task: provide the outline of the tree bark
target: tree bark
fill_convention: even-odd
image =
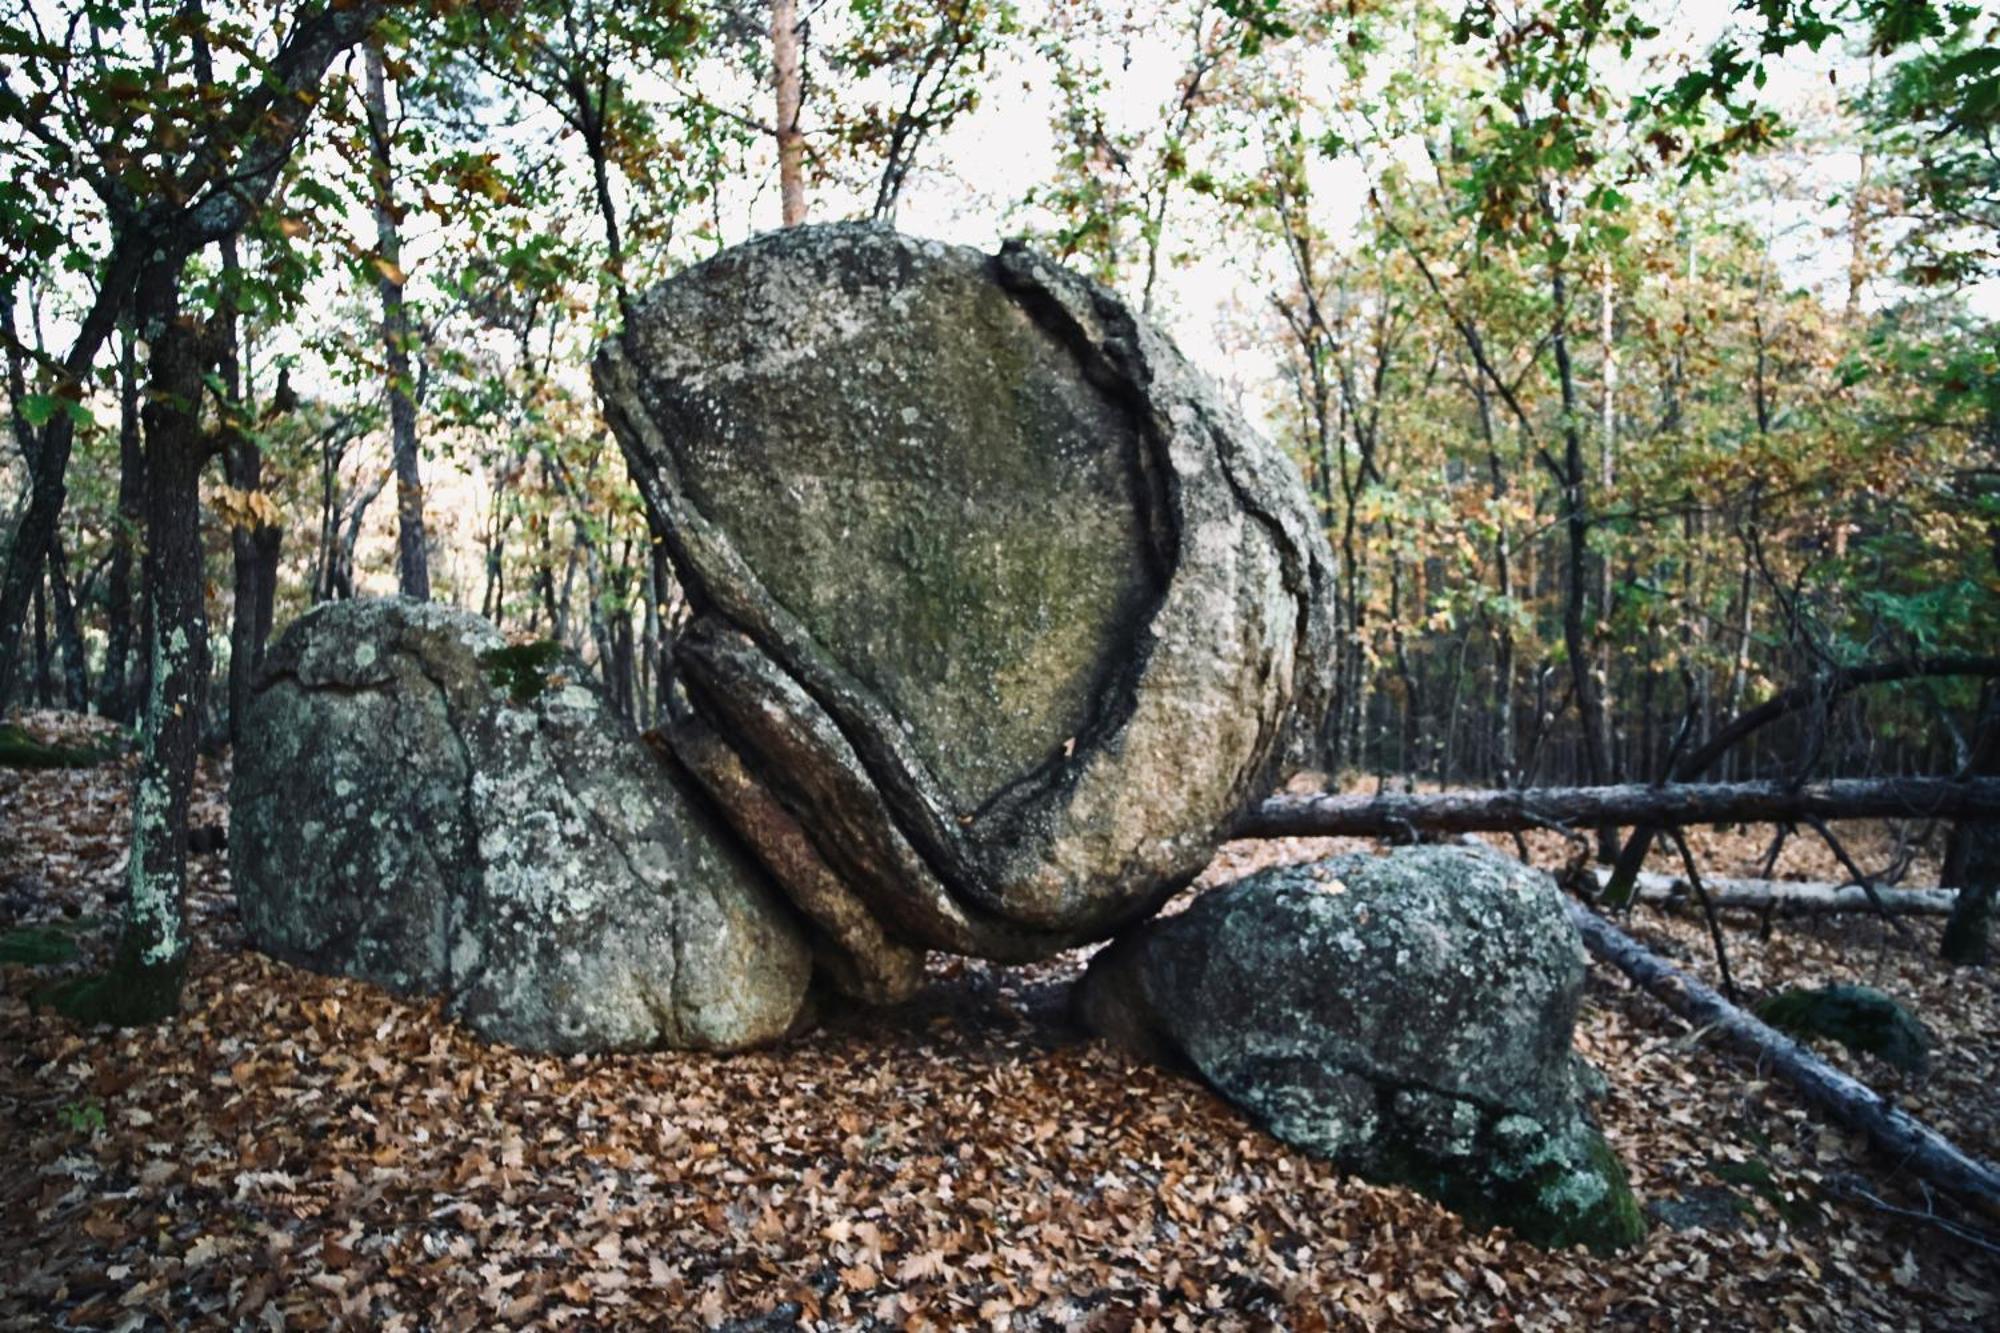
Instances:
[[[105,663],[99,681],[98,708],[101,715],[122,722],[130,721],[135,713],[128,675],[136,613],[132,589],[132,564],[144,518],[144,456],[140,430],[140,412],[135,339],[128,327],[122,338],[120,376],[120,473],[116,516],[107,586]]]
[[[231,524],[232,596],[228,674],[228,736],[233,745],[240,737],[240,720],[246,711],[256,670],[262,655],[258,608],[266,600],[260,538],[269,526],[251,514]],[[219,315],[220,337],[218,376],[228,401],[218,433],[222,461],[231,487],[249,497],[261,491],[263,455],[254,431],[242,430],[242,419],[250,410],[245,391],[245,372],[239,322],[233,305],[240,267],[234,237],[222,242],[223,269],[228,281]]]
[[[1585,775],[1593,785],[1615,780],[1610,753],[1606,707],[1593,666],[1589,630],[1591,553],[1588,478],[1578,415],[1581,410],[1567,338],[1568,297],[1566,276],[1559,263],[1551,267],[1551,294],[1556,316],[1550,339],[1558,373],[1562,405],[1563,466],[1562,495],[1567,546],[1563,593],[1562,627],[1582,741]],[[1615,835],[1607,824],[1599,829],[1600,854],[1607,860],[1616,852]]]
[[[137,1025],[176,1013],[189,950],[182,907],[186,881],[187,818],[199,741],[207,660],[199,482],[209,449],[198,419],[205,372],[214,359],[207,332],[180,316],[180,284],[184,266],[204,247],[234,238],[271,192],[303,133],[315,92],[331,62],[361,37],[383,9],[380,0],[352,0],[301,13],[284,46],[245,94],[224,112],[212,136],[190,149],[179,199],[163,197],[149,206],[141,223],[118,237],[99,284],[97,300],[64,368],[73,381],[86,374],[129,291],[138,335],[150,346],[150,384],[142,419],[147,478],[145,576],[149,605],[146,633],[150,663],[139,769],[134,793],[124,928],[108,973],[70,986],[59,1001],[65,1012],[89,1020]],[[59,508],[69,440],[57,450],[46,448],[34,475],[34,505],[53,495],[48,527],[33,536],[45,547]],[[0,697],[4,697],[19,627],[8,606],[19,563],[11,559],[4,587],[0,587]]]
[[[67,412],[57,412],[43,428],[22,437],[29,463],[29,501],[15,532],[4,573],[0,575],[0,707],[4,707],[15,686],[28,609],[42,578],[44,561],[56,533],[66,498],[66,471],[74,439],[75,422]],[[117,238],[103,268],[97,295],[60,370],[63,385],[81,386],[123,308],[140,260],[140,248],[132,235]]]
[[[1972,966],[1987,963],[1996,887],[2000,887],[2000,827],[1985,823],[1961,822],[1953,827],[1948,843],[1942,882],[1958,890],[1941,944],[1941,957],[1952,964]],[[1980,777],[2000,777],[2000,683],[1989,683],[1968,769]]]
[[[129,1025],[154,1021],[177,1012],[189,947],[184,925],[187,818],[199,741],[205,634],[199,480],[208,450],[197,417],[207,359],[203,331],[179,317],[179,258],[169,256],[152,263],[138,285],[135,307],[140,334],[150,346],[150,381],[143,415],[147,479],[144,577],[152,608],[147,634],[149,686],[143,714],[142,756],[134,793],[124,928],[108,974],[81,983],[60,1001],[65,1011],[81,1019]]]
[[[1871,780],[1834,780],[1792,787],[1779,783],[1644,785],[1406,794],[1279,796],[1267,799],[1233,829],[1237,837],[1328,836],[1398,837],[1421,830],[1448,833],[1626,825],[1659,826],[1789,820],[1908,817],[2000,818],[2000,779],[1891,778]]]
[[[45,588],[38,584],[35,589],[32,603],[33,625],[33,668],[31,684],[31,695],[36,708],[47,709],[52,706],[50,661],[51,651],[48,630],[47,597]]]
[[[64,685],[63,696],[65,709],[78,713],[87,712],[89,697],[86,655],[70,582],[67,554],[59,532],[52,537],[47,559],[47,575],[57,651],[61,660]]]
[[[787,228],[802,224],[807,218],[803,176],[804,140],[799,126],[803,93],[797,0],[773,0],[771,27],[777,119],[776,130],[779,164],[782,224]]]
[[[376,239],[377,284],[382,310],[382,333],[398,512],[397,575],[400,594],[426,601],[431,596],[424,517],[424,492],[420,471],[410,357],[411,335],[400,262],[400,238],[394,192],[392,134],[387,112],[385,67],[378,45],[365,43],[365,100],[371,152],[371,178]]]
[[[1904,1171],[1973,1202],[1989,1215],[2000,1214],[2000,1168],[1967,1154],[1854,1079],[1825,1063],[1810,1051],[1727,1001],[1704,983],[1671,966],[1582,904],[1570,901],[1568,911],[1591,955],[1616,967],[1656,999],[1695,1026],[1717,1032],[1733,1046],[1788,1082],[1806,1103],[1845,1126],[1865,1133],[1872,1145]]]

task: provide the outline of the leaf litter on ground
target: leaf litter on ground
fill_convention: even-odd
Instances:
[[[81,947],[76,961],[0,965],[0,1328],[596,1327],[1125,1329],[1992,1328],[2000,1318],[2000,1270],[1991,1254],[1863,1198],[1921,1213],[1925,1198],[1748,1063],[1719,1051],[1621,980],[1594,968],[1576,1042],[1608,1079],[1598,1115],[1657,1221],[1643,1246],[1616,1258],[1540,1250],[1464,1223],[1415,1194],[1349,1178],[1258,1131],[1197,1083],[1129,1061],[1071,1027],[1065,998],[1089,951],[1018,969],[939,958],[919,999],[894,1010],[844,1013],[778,1048],[727,1057],[677,1053],[555,1058],[475,1042],[430,1003],[285,966],[243,947],[221,855],[194,858],[190,906],[196,948],[182,1016],[146,1031],[81,1030],[31,1004],[38,987],[104,956],[115,924],[125,853],[128,757],[91,768],[0,772],[0,931],[55,930]],[[1787,985],[1866,983],[1907,1004],[1938,1039],[1921,1078],[1836,1046],[1821,1052],[1977,1154],[2000,1151],[2000,989],[1990,971],[1942,967],[1934,922],[1904,938],[1865,918],[1778,920],[1766,940],[1750,916],[1726,921],[1733,966],[1748,1001]],[[1289,839],[1227,845],[1194,892],[1268,865],[1370,846],[1350,839]],[[1714,979],[1700,919],[1640,908],[1632,923],[1653,949]],[[1693,835],[1717,874],[1753,874],[1769,834],[1758,828]],[[77,720],[30,713],[23,723],[45,742],[86,745],[107,735]],[[226,771],[204,765],[195,822],[226,823]],[[1889,829],[1843,828],[1865,865],[1887,859]],[[1838,879],[1801,841],[1778,873]],[[1527,840],[1540,864],[1563,861],[1564,839],[1539,832]]]

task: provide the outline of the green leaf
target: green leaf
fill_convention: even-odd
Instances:
[[[61,407],[62,400],[53,395],[45,394],[28,394],[19,401],[18,410],[23,418],[31,426],[39,429],[47,424]]]

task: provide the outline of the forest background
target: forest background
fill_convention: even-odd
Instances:
[[[144,291],[105,310],[125,241],[151,207],[236,209],[186,250],[173,315],[205,331],[186,409],[201,543],[193,695],[202,739],[222,741],[271,630],[318,600],[400,590],[450,601],[580,652],[639,726],[658,710],[682,599],[595,403],[587,360],[624,305],[661,278],[775,224],[861,217],[983,247],[1017,234],[1105,280],[1164,325],[1301,464],[1339,561],[1340,685],[1323,767],[1484,785],[1660,779],[1690,741],[1787,685],[1839,667],[1975,655],[2000,638],[2000,367],[1996,367],[1996,15],[1990,6],[1553,2],[1292,4],[1287,0],[827,0],[817,5],[583,0],[369,6],[35,1],[1,31],[0,158],[8,175],[0,272],[15,443],[0,470],[0,697],[134,719],[163,658],[147,639],[148,412],[165,400]],[[1964,771],[1994,704],[1972,677],[1915,675],[1837,716],[1812,709],[1728,756],[1714,777]],[[313,29],[367,9],[293,118],[258,106]]]

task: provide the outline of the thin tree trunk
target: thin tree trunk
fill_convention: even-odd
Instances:
[[[64,707],[72,712],[87,712],[89,700],[86,654],[70,584],[67,555],[59,532],[52,540],[47,559],[47,573],[57,650],[62,665]]]
[[[802,224],[807,217],[804,184],[804,138],[799,126],[803,95],[797,0],[772,0],[771,28],[777,120],[776,133],[779,163],[782,223],[786,228]]]
[[[650,562],[653,604],[658,622],[653,646],[653,711],[648,724],[659,725],[665,717],[673,683],[672,644],[677,627],[673,619],[676,588],[674,576],[664,543],[654,539],[650,548]]]
[[[391,126],[388,120],[385,67],[379,48],[372,42],[364,46],[366,73],[366,110],[369,129],[379,295],[382,309],[382,329],[398,512],[397,574],[399,591],[403,596],[427,601],[431,595],[424,516],[424,492],[420,472],[410,356],[411,335],[400,262],[400,238],[394,188]]]
[[[52,706],[51,675],[51,648],[48,630],[47,597],[45,588],[39,582],[34,591],[32,606],[33,630],[33,668],[32,695],[36,708],[47,709]]]
[[[1493,691],[1497,765],[1501,784],[1512,786],[1518,777],[1517,745],[1513,695],[1515,683],[1515,647],[1512,619],[1514,588],[1510,541],[1510,527],[1505,510],[1507,482],[1499,451],[1489,392],[1483,378],[1475,371],[1467,376],[1474,395],[1488,466],[1489,495],[1493,506],[1494,540],[1493,547],[1495,590],[1501,606],[1495,616],[1495,650]]]
[[[227,689],[228,701],[228,734],[232,745],[240,739],[240,722],[247,709],[259,651],[256,631],[260,571],[255,532],[264,525],[248,512],[230,526],[232,562],[232,601]],[[262,454],[253,432],[241,429],[241,417],[249,411],[244,395],[239,322],[232,307],[221,311],[218,375],[228,402],[220,429],[221,457],[230,486],[248,498],[261,490]],[[240,267],[234,239],[222,243],[223,271],[232,285],[236,281]]]
[[[99,684],[98,709],[103,716],[123,722],[132,720],[134,708],[128,677],[135,613],[131,573],[140,528],[143,523],[144,467],[136,360],[136,341],[129,326],[122,335],[120,358],[120,477],[107,588],[105,661]]]
[[[1618,382],[1618,365],[1615,338],[1615,298],[1609,261],[1604,262],[1600,280],[1599,336],[1602,361],[1599,424],[1598,494],[1609,500],[1616,482],[1616,394]],[[1623,769],[1619,756],[1619,731],[1615,700],[1613,648],[1608,636],[1600,642],[1598,660],[1606,696],[1602,749],[1606,766],[1604,780],[1614,780]],[[1596,605],[1599,619],[1609,624],[1615,608],[1612,562],[1608,551],[1599,554],[1597,561]]]
[[[1573,693],[1581,731],[1585,777],[1594,785],[1613,780],[1608,749],[1605,708],[1592,664],[1588,627],[1590,580],[1590,518],[1582,436],[1577,417],[1580,407],[1567,336],[1567,294],[1565,274],[1558,264],[1551,270],[1551,291],[1556,313],[1551,343],[1558,371],[1563,413],[1564,460],[1563,497],[1567,548],[1562,619],[1565,646],[1571,669]],[[1615,845],[1600,836],[1600,854],[1608,860],[1616,851]]]
[[[44,563],[67,497],[66,476],[76,422],[67,411],[55,414],[42,429],[27,431],[21,438],[29,466],[29,500],[16,529],[4,572],[0,572],[0,708],[5,706],[17,683],[22,641],[31,602],[42,580]],[[125,296],[139,268],[144,247],[131,235],[115,237],[100,276],[97,294],[59,371],[65,384],[82,386],[125,306]],[[10,344],[14,343],[11,292],[0,293],[0,312]],[[21,387],[14,387],[15,418],[18,424]]]

